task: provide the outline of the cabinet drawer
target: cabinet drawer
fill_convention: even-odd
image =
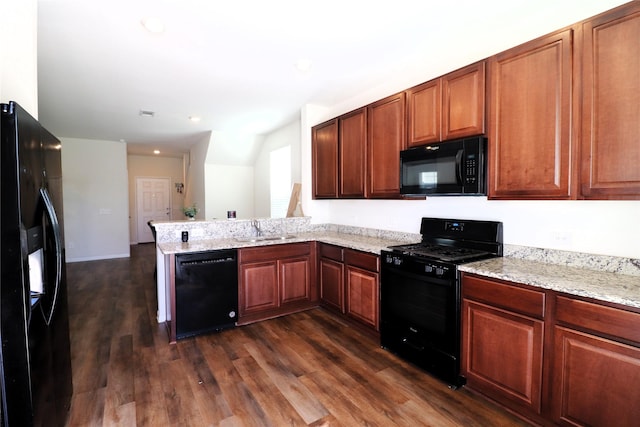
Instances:
[[[333,245],[320,243],[320,258],[326,258],[341,262],[343,262],[343,248]]]
[[[633,312],[597,304],[572,298],[562,296],[558,296],[556,300],[556,316],[557,322],[599,333],[624,339],[640,345],[640,314]]]
[[[283,244],[245,248],[239,249],[238,254],[240,263],[267,261],[295,256],[309,255],[311,252],[311,243],[292,243],[290,244]]]
[[[520,287],[519,285],[501,282],[491,279],[486,279],[474,276],[463,274],[462,287],[463,297],[491,304],[492,305],[541,319],[544,318],[545,304],[545,296],[544,292]]]
[[[354,250],[346,249],[344,251],[344,262],[349,265],[356,266],[369,271],[375,272],[379,272],[379,256],[372,254]]]

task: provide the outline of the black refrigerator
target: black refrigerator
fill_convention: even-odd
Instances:
[[[4,426],[65,426],[71,400],[72,386],[65,256],[63,237],[61,143],[26,111],[14,102],[1,105],[0,148],[0,226],[1,230],[0,299],[0,375],[2,404],[0,417]]]

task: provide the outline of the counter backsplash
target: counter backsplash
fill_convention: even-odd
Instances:
[[[504,256],[551,264],[636,276],[640,276],[640,259],[626,258],[541,248],[504,244]],[[372,237],[397,241],[415,242],[421,240],[419,234],[334,224],[311,224],[311,217],[295,217],[291,218],[258,218],[262,235],[279,235],[303,233],[336,233]],[[181,231],[189,231],[189,240],[202,240],[228,238],[240,238],[254,236],[256,231],[252,225],[252,220],[234,220],[190,221],[177,221],[155,222],[156,236],[157,243],[181,242]]]
[[[640,259],[618,257],[566,251],[552,249],[538,248],[504,244],[504,256],[551,264],[561,265],[569,267],[583,268],[592,270],[630,275],[636,276],[640,276]]]
[[[178,221],[154,222],[156,233],[156,243],[180,242],[182,230],[189,232],[189,240],[201,240],[227,238],[241,238],[254,236],[256,232],[252,224],[252,220],[232,220],[192,221]],[[263,218],[257,219],[263,235],[281,235],[316,232],[321,233],[339,233],[401,241],[413,242],[421,240],[420,234],[332,224],[311,224],[311,217],[294,217],[292,218]]]

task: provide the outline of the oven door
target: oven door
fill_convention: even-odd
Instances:
[[[385,348],[431,373],[455,387],[465,383],[459,375],[460,341],[460,321],[459,290],[455,265],[419,260],[414,257],[391,255],[383,253],[381,275],[381,320],[380,329],[381,345]],[[432,277],[430,273],[440,266],[446,266],[446,273],[439,277]]]

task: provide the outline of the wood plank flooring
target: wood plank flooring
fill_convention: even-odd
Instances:
[[[315,309],[214,334],[179,341],[177,345],[169,345],[165,327],[156,323],[156,294],[153,276],[155,250],[153,244],[132,245],[131,258],[67,264],[74,391],[68,426],[342,426],[522,426],[527,425],[510,414],[463,388],[455,391],[379,347],[376,341],[352,328],[338,317],[321,309]]]

